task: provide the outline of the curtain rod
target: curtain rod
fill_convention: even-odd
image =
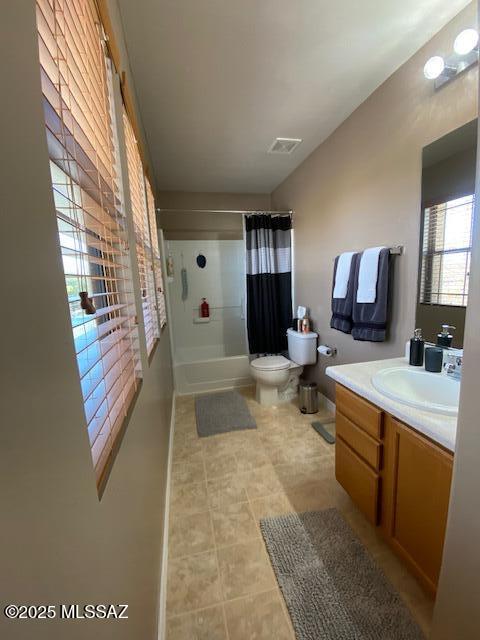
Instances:
[[[158,207],[155,211],[162,212],[178,212],[207,213],[224,213],[247,214],[276,214],[280,215],[293,214],[293,210],[280,210],[276,211],[270,210],[269,211],[263,210],[224,210],[202,209],[186,209],[178,208],[174,209]]]

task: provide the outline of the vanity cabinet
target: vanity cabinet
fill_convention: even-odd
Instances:
[[[337,383],[336,396],[336,421],[337,433],[335,470],[337,479],[369,521],[380,528],[390,546],[399,555],[430,593],[435,594],[439,576],[448,509],[453,460],[452,454],[374,405]]]

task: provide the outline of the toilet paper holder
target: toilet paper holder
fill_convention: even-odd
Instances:
[[[318,352],[326,357],[333,357],[337,355],[337,348],[335,347],[331,347],[327,345],[320,345],[317,349]]]

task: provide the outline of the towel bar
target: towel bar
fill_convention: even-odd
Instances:
[[[402,245],[398,245],[396,246],[390,247],[390,254],[393,255],[402,255],[404,250],[404,246]]]
[[[402,255],[404,251],[404,246],[402,245],[397,245],[389,248],[390,254],[391,255]]]

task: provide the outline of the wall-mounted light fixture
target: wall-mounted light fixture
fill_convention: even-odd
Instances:
[[[468,55],[471,52],[478,46],[479,39],[479,35],[477,31],[473,28],[469,28],[461,32],[456,38],[454,42],[454,50],[457,55],[462,56]]]
[[[424,67],[424,74],[427,79],[434,80],[435,89],[438,89],[478,62],[479,58],[479,35],[477,31],[471,27],[462,31],[456,38],[454,42],[454,53],[445,59],[441,56],[437,55],[430,58],[426,63]]]
[[[445,67],[445,62],[442,56],[432,56],[426,63],[424,67],[424,74],[427,79],[435,79],[439,77],[444,71]]]

